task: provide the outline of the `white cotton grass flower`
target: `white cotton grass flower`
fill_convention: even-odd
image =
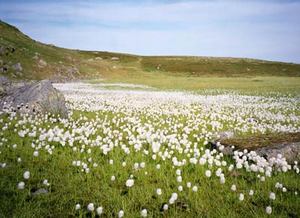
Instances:
[[[187,188],[191,188],[192,185],[191,182],[187,182]]]
[[[159,187],[157,190],[156,188],[156,194],[160,196],[161,194],[162,196],[162,191]]]
[[[232,192],[233,191],[236,191],[237,189],[235,184],[234,183],[231,187]]]
[[[118,213],[118,218],[120,218],[124,217],[124,211],[122,210],[121,209]]]
[[[169,207],[168,204],[164,204],[163,207],[164,212],[165,211],[168,210]]]
[[[178,186],[178,191],[181,192],[183,191],[183,186],[179,185],[181,186]]]
[[[43,179],[43,185],[50,186],[50,184],[46,178],[44,181]]]
[[[275,185],[275,188],[280,189],[278,188],[283,188],[283,185],[281,183],[277,182]]]
[[[177,176],[177,179],[176,179],[178,183],[181,183],[182,181],[182,176]]]
[[[241,193],[239,195],[239,200],[242,201],[244,200],[244,195],[245,194]]]
[[[172,194],[169,200],[169,204],[174,204],[175,202],[178,198],[178,194],[176,193],[172,193]]]
[[[101,207],[97,207],[96,211],[99,216],[103,213],[103,207],[99,206]]]
[[[141,214],[142,217],[147,217],[147,209],[142,209],[140,214]]]
[[[269,197],[271,200],[275,200],[276,198],[276,196],[274,192],[270,192]]]
[[[271,206],[267,206],[266,208],[266,212],[267,214],[271,214],[272,212],[272,207]]]
[[[17,186],[19,190],[23,190],[25,188],[25,184],[22,180],[21,182],[19,182]]]
[[[145,162],[141,162],[140,164],[140,168],[145,168],[145,164],[146,166]]]
[[[30,172],[29,171],[25,171],[23,175],[23,178],[27,180],[30,178]]]
[[[205,176],[209,178],[210,176],[211,178],[211,174],[212,174],[210,170],[206,170],[205,172]]]
[[[249,195],[252,196],[254,195],[254,191],[252,189],[249,191]]]
[[[114,175],[112,176],[111,177],[111,181],[115,181],[116,177]]]
[[[197,186],[193,186],[192,190],[193,192],[197,192],[198,191],[198,187]]]
[[[199,163],[200,165],[204,165],[206,163],[206,159],[204,158],[200,158]]]
[[[81,205],[80,204],[76,204],[75,206],[75,210],[79,210],[81,207]]]
[[[134,180],[132,179],[128,179],[126,182],[126,186],[130,188],[131,187],[134,185]]]
[[[93,203],[89,203],[87,207],[88,211],[92,212],[93,211],[95,210],[94,204]]]
[[[40,156],[39,155],[39,152],[37,150],[33,152],[33,156],[36,157]]]
[[[287,192],[287,190],[284,186],[282,189],[283,192]]]
[[[220,177],[220,182],[221,184],[225,184],[226,180],[224,174],[221,174]]]

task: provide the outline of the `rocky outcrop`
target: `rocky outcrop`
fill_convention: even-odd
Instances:
[[[49,112],[55,114],[59,114],[64,117],[68,116],[67,115],[67,108],[65,104],[65,100],[63,95],[59,91],[54,88],[49,80],[45,80],[30,84],[26,84],[20,87],[10,88],[2,95],[0,102],[0,109],[5,110],[14,110],[23,113],[30,113],[32,114]]]
[[[292,163],[295,161],[299,161],[300,159],[300,142],[296,142],[294,143],[288,143],[277,145],[266,147],[260,148],[255,150],[257,154],[266,158],[266,159],[270,159],[279,155],[281,155],[286,158],[287,162]]]

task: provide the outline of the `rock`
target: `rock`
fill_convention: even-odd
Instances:
[[[232,138],[234,136],[234,132],[230,131],[226,131],[218,133],[218,139],[221,140]]]
[[[222,140],[228,139],[234,137],[234,132],[232,131],[222,131],[224,132],[220,132],[216,134],[212,135],[212,140],[213,142],[220,141],[224,141]]]
[[[266,158],[269,159],[273,157],[277,157],[279,153],[280,154],[284,157],[285,157],[288,163],[292,163],[297,160],[300,160],[300,142],[296,142],[294,143],[286,144],[282,144],[273,146],[260,148],[255,150],[257,154]]]
[[[17,63],[17,64],[12,65],[12,68],[16,71],[22,71],[23,69],[21,65],[21,63]]]
[[[8,78],[4,76],[0,76],[0,85],[3,86],[7,86],[11,84],[11,82]]]
[[[42,59],[40,59],[38,63],[38,67],[41,68],[43,68],[47,66],[47,62]]]
[[[1,76],[0,77],[0,97],[4,95],[5,95],[5,94],[8,90],[10,86],[11,88],[11,82],[7,77]]]
[[[119,61],[119,57],[112,57],[111,60],[114,61]]]
[[[19,71],[15,72],[15,74],[18,78],[19,77],[23,76],[23,73]]]
[[[102,60],[102,58],[100,57],[96,57],[95,60]]]
[[[233,155],[234,151],[234,148],[231,146],[224,146],[224,148],[221,152],[225,155],[230,155],[228,156]]]
[[[0,100],[0,109],[11,108],[18,109],[22,113],[29,113],[33,114],[38,113],[44,113],[49,112],[55,114],[59,114],[63,117],[67,117],[67,108],[65,102],[64,96],[57,90],[53,86],[49,80],[45,80],[31,84],[26,84],[20,87],[13,88],[8,91]]]
[[[44,189],[45,188],[41,188],[31,193],[33,197],[34,196],[35,196],[43,194],[48,194],[48,190]]]

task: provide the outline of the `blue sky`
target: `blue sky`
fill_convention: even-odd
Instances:
[[[211,56],[244,57],[283,61],[300,63],[300,1],[294,0],[253,0],[249,1],[241,0],[230,0],[226,1],[216,0],[189,0],[185,1],[175,0],[142,0],[138,1],[128,0],[97,1],[93,0],[54,0],[48,1],[26,0],[0,0],[0,19],[16,26],[22,31],[31,37],[42,42],[54,44],[63,47],[90,50],[103,50],[148,55],[188,55]]]

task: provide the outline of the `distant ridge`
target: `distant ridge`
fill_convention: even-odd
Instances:
[[[57,80],[92,79],[120,76],[129,77],[133,72],[136,74],[145,75],[149,73],[167,73],[176,76],[180,76],[185,75],[199,77],[203,76],[226,77],[246,77],[269,76],[287,76],[300,77],[300,64],[287,63],[244,58],[218,57],[178,56],[141,56],[129,54],[101,51],[86,51],[61,48],[54,45],[45,44],[34,40],[24,34],[17,28],[0,20],[0,74],[15,78],[30,79],[43,79],[47,78]]]

